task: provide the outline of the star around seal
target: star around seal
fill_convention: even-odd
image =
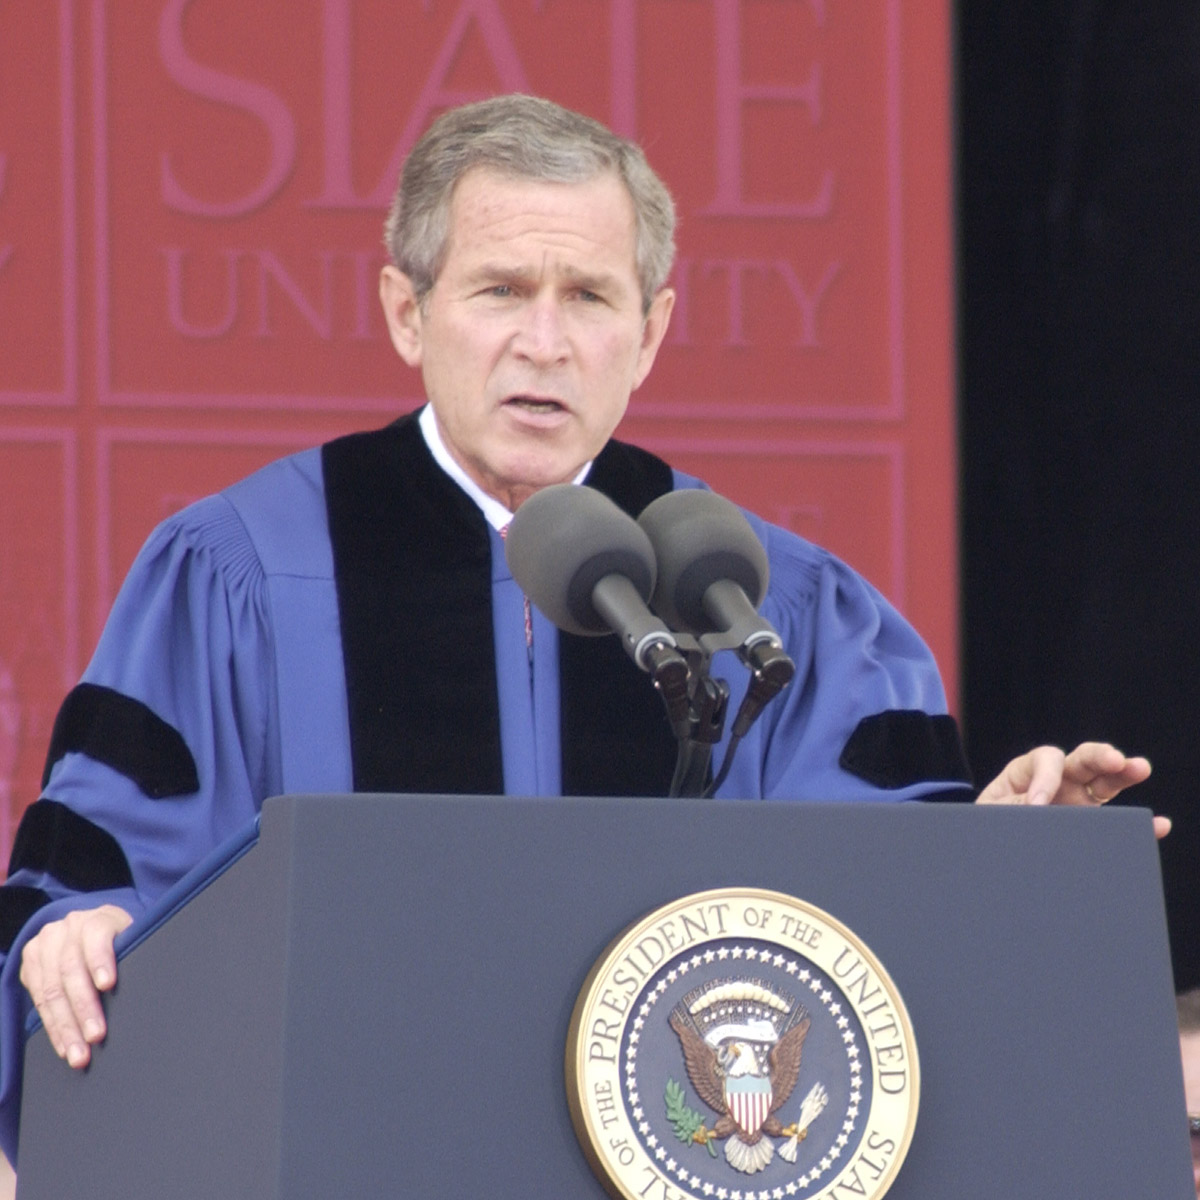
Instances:
[[[901,1166],[916,1123],[920,1071],[911,1023],[895,986],[869,948],[831,915],[794,897],[754,888],[725,888],[684,897],[643,917],[615,940],[591,970],[572,1015],[566,1053],[568,1099],[577,1134],[595,1173],[617,1200],[875,1200],[887,1191]]]

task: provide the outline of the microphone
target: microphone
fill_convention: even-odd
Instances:
[[[769,566],[765,550],[739,508],[726,498],[706,490],[682,489],[660,496],[643,511],[638,522],[650,539],[658,565],[657,582],[651,598],[652,607],[674,628],[705,639],[718,648],[733,647],[752,673],[752,680],[731,732],[740,737],[746,733],[767,702],[789,683],[796,669],[772,624],[756,610],[769,584]]]
[[[690,670],[673,634],[646,604],[657,578],[654,551],[644,530],[609,498],[588,486],[561,484],[540,489],[522,503],[509,526],[505,541],[506,558],[515,579],[529,598],[560,630],[594,637],[616,631],[626,652],[638,667],[652,675],[655,687],[662,693],[676,737],[687,737],[690,731],[687,687]]]

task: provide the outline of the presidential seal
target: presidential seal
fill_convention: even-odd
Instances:
[[[726,888],[687,896],[650,913],[618,937],[591,970],[572,1015],[566,1053],[567,1092],[572,1118],[585,1153],[607,1190],[620,1200],[872,1200],[885,1194],[897,1174],[911,1141],[918,1106],[919,1076],[915,1038],[900,995],[876,957],[851,931],[827,913],[792,896],[751,888]]]

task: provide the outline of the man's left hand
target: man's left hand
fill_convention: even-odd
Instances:
[[[1041,746],[1011,761],[977,798],[976,803],[1042,805],[1052,804],[1093,806],[1106,803],[1128,787],[1144,781],[1151,774],[1151,765],[1145,757],[1128,757],[1111,744],[1088,742],[1080,745],[1068,754],[1054,746]],[[1155,835],[1162,839],[1170,830],[1172,821],[1168,817],[1154,816]]]

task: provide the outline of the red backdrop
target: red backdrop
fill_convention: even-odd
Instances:
[[[166,514],[284,452],[387,419],[420,402],[419,382],[392,353],[375,297],[382,216],[401,158],[436,110],[501,90],[532,90],[589,113],[641,141],[677,197],[681,215],[674,329],[620,431],[753,509],[830,547],[870,577],[914,622],[934,648],[953,698],[956,688],[956,592],[949,137],[949,6],[868,0],[256,0],[0,0],[0,850],[36,789],[57,703],[83,667],[120,579],[149,528]]]

